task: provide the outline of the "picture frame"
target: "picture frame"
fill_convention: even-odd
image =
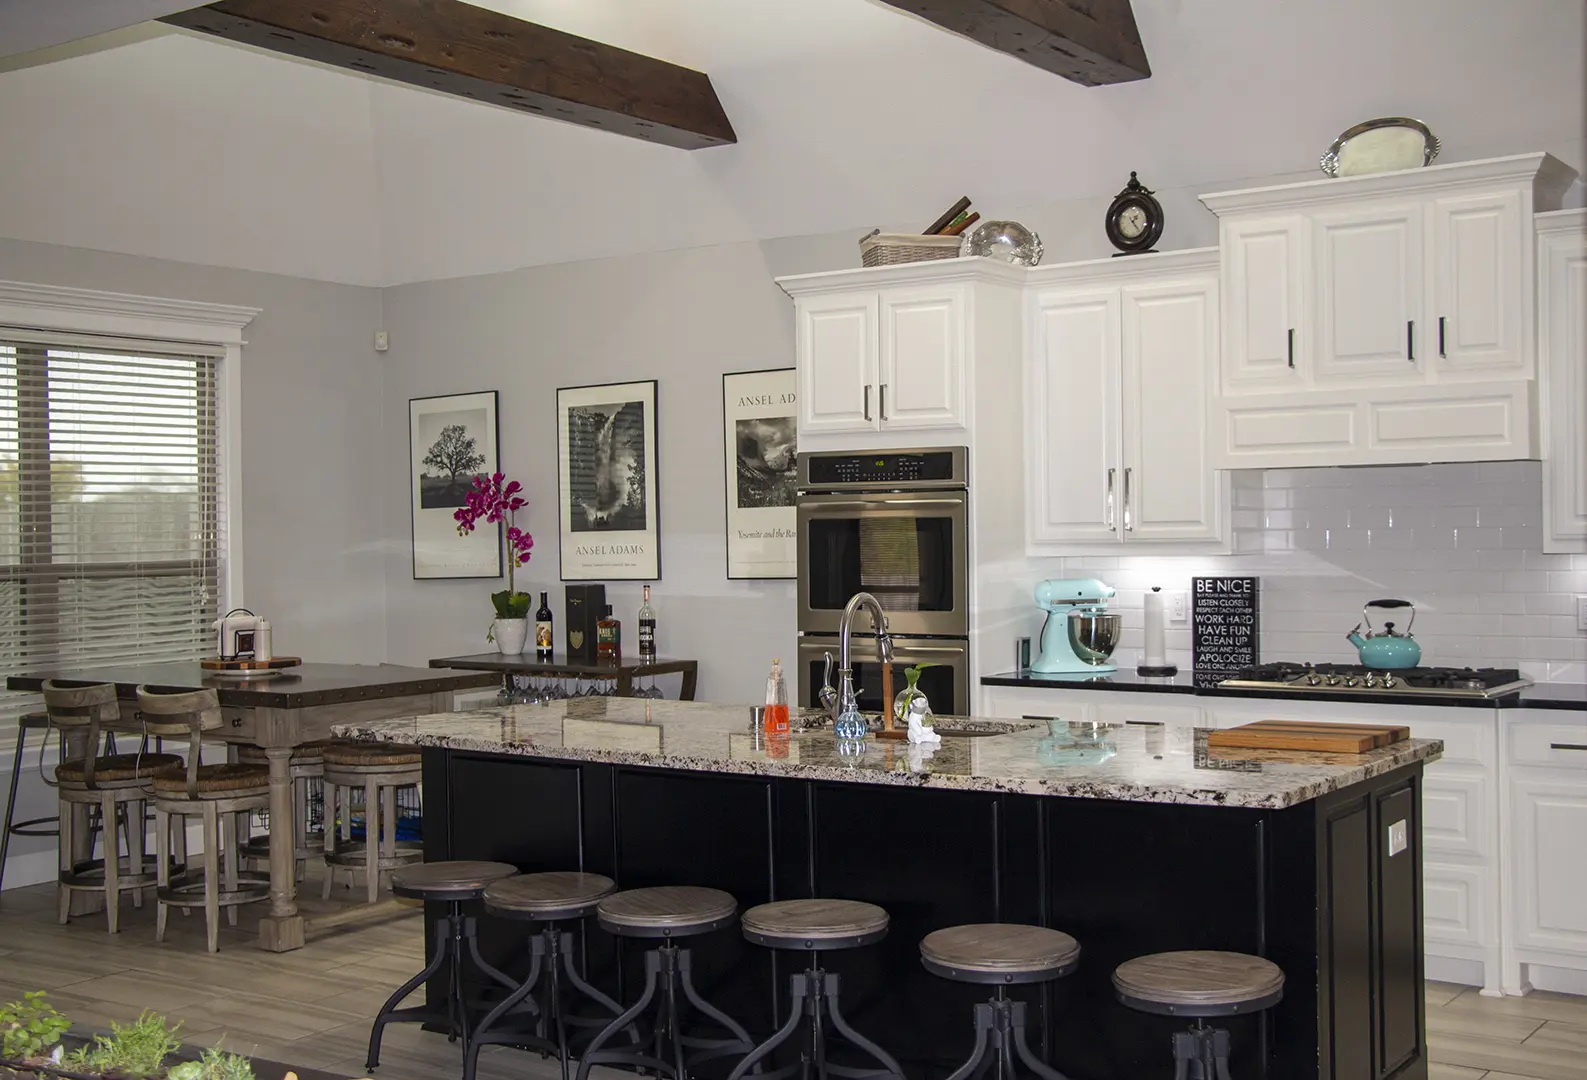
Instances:
[[[797,529],[794,491],[797,481],[797,421],[795,368],[781,368],[723,374],[724,493],[726,510],[726,573],[728,580],[797,578]]]
[[[454,512],[465,504],[467,493],[476,475],[488,476],[499,470],[498,393],[490,391],[410,399],[410,515],[414,580],[498,578],[504,574],[501,526],[478,528],[470,534],[458,535]]]
[[[657,380],[647,380],[557,389],[559,545],[561,579],[565,582],[626,580],[651,581],[660,579]]]

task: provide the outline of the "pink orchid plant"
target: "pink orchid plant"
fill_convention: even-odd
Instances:
[[[526,618],[531,594],[515,591],[514,570],[529,561],[534,543],[531,534],[515,525],[515,513],[528,504],[521,494],[522,486],[518,481],[505,482],[504,474],[497,472],[488,477],[476,475],[466,496],[465,505],[454,512],[459,535],[470,534],[481,520],[489,524],[505,523],[508,554],[507,589],[491,596],[498,618]]]

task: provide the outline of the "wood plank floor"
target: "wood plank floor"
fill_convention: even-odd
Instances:
[[[46,885],[0,893],[0,1002],[18,999],[26,990],[47,989],[55,1005],[85,1027],[131,1021],[146,1007],[183,1023],[184,1040],[361,1078],[370,1018],[392,991],[422,966],[421,925],[417,908],[399,908],[384,919],[314,937],[307,949],[280,955],[261,952],[253,943],[253,924],[264,906],[243,908],[238,928],[223,928],[219,955],[205,953],[202,913],[185,918],[173,913],[167,943],[153,942],[153,904],[135,912],[125,900],[120,935],[104,934],[102,916],[83,916],[64,928],[54,922],[54,886]],[[1465,987],[1430,982],[1427,997],[1432,1080],[1587,1080],[1587,998],[1539,992],[1523,998],[1488,999]],[[444,1038],[409,1025],[392,1025],[385,1037],[379,1080],[443,1080],[460,1074],[458,1049]],[[481,1053],[480,1080],[535,1080],[559,1076],[553,1060],[494,1046]],[[305,885],[305,909],[318,907],[318,883]]]

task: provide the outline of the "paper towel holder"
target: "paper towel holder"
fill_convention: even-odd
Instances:
[[[1159,665],[1143,664],[1137,665],[1137,675],[1144,677],[1170,677],[1176,675],[1178,671],[1177,665],[1166,663]],[[1161,594],[1161,586],[1153,586],[1150,593]],[[1150,653],[1150,642],[1148,646],[1146,652]],[[1146,632],[1150,632],[1149,626]],[[1145,604],[1143,600],[1143,609]]]

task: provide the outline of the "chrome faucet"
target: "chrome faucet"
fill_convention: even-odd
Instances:
[[[851,657],[851,625],[856,613],[863,608],[868,611],[873,627],[876,631],[881,662],[889,665],[893,659],[892,641],[887,628],[887,620],[879,601],[869,592],[859,592],[849,600],[841,617],[839,631],[839,686],[835,690],[832,684],[833,658],[831,652],[826,652],[823,679],[824,685],[818,697],[835,722],[843,715],[858,713],[857,695],[854,687]]]

